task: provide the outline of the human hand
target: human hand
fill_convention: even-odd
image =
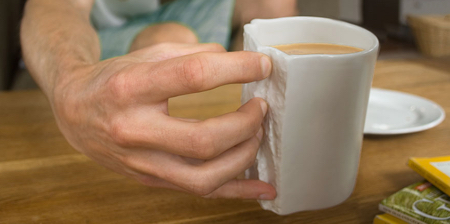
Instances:
[[[73,147],[104,166],[118,173],[131,177],[148,186],[168,188],[188,192],[207,197],[273,199],[276,195],[275,189],[269,184],[256,180],[238,180],[234,178],[251,166],[255,159],[263,132],[262,122],[267,109],[266,103],[261,98],[254,98],[234,112],[202,121],[192,120],[170,117],[168,113],[168,98],[180,95],[208,90],[229,83],[242,83],[260,80],[268,76],[271,70],[271,63],[269,58],[263,54],[251,52],[239,52],[227,53],[219,44],[170,44],[166,43],[136,51],[124,56],[77,68],[73,74],[60,74],[50,99],[59,127],[64,135]]]

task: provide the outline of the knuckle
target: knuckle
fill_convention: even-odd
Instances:
[[[215,157],[216,155],[214,142],[209,133],[210,132],[200,131],[196,131],[191,133],[189,137],[190,142],[189,146],[190,145],[188,149],[190,154],[194,157],[200,159],[210,159]]]
[[[204,89],[206,79],[205,78],[206,74],[208,71],[208,66],[205,60],[198,56],[194,56],[186,60],[182,63],[181,74],[181,79],[186,87],[194,91],[199,91]]]
[[[216,188],[211,178],[205,173],[200,173],[193,177],[191,181],[190,191],[195,194],[201,196],[206,196],[212,193]]]
[[[130,99],[130,93],[131,89],[130,87],[130,83],[125,72],[119,72],[115,74],[108,80],[108,81],[107,85],[110,92],[115,99],[119,101],[124,100],[125,102]]]
[[[127,147],[131,146],[130,143],[130,138],[126,123],[121,119],[115,119],[111,122],[109,130],[109,135],[113,142],[115,144],[122,147]]]

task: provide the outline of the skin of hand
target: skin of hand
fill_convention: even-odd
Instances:
[[[257,180],[239,180],[234,178],[253,164],[263,133],[261,125],[268,106],[262,99],[254,98],[234,112],[202,121],[182,119],[169,116],[167,108],[168,98],[180,95],[208,90],[229,83],[244,83],[265,79],[271,72],[271,58],[259,53],[249,52],[227,52],[219,44],[200,44],[164,43],[138,49],[124,56],[99,62],[99,45],[97,36],[89,23],[89,12],[94,0],[28,0],[21,30],[21,40],[27,67],[50,101],[59,128],[71,145],[100,164],[118,173],[131,177],[148,186],[173,189],[212,198],[241,198],[270,200],[276,198],[276,191],[271,185]]]
[[[263,132],[261,125],[268,106],[262,99],[254,98],[233,113],[202,121],[180,119],[169,116],[167,105],[170,97],[207,90],[229,83],[242,83],[260,80],[268,76],[271,70],[271,63],[268,57],[259,53],[243,52],[228,53],[218,44],[168,44],[158,45],[133,52],[125,56],[103,61],[93,65],[77,69],[71,77],[58,84],[55,93],[54,111],[61,130],[72,146],[104,166],[124,175],[129,176],[148,186],[170,188],[209,197],[228,197],[272,199],[276,194],[269,184],[254,180],[239,180],[233,179],[252,165],[255,159]]]

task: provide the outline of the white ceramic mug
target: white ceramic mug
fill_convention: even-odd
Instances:
[[[244,26],[244,50],[264,53],[271,57],[273,62],[273,71],[268,79],[244,85],[242,98],[243,104],[253,97],[261,97],[269,103],[269,110],[264,124],[265,134],[255,165],[246,172],[247,178],[258,179],[273,184],[277,191],[277,198],[272,201],[259,201],[263,208],[282,215],[301,211],[319,209],[334,206],[346,200],[352,193],[356,180],[362,143],[364,123],[372,79],[379,46],[377,38],[370,32],[360,27],[347,23],[330,19],[310,17],[290,17],[265,20],[256,19]],[[318,54],[302,55],[290,55],[269,46],[293,43],[325,43],[345,45],[365,49],[357,53],[333,55]]]

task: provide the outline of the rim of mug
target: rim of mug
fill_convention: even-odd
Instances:
[[[306,16],[295,16],[291,17],[285,17],[270,19],[254,19],[249,23],[244,26],[244,32],[248,33],[245,28],[255,26],[259,23],[270,22],[275,22],[279,20],[306,20],[325,21],[338,24],[340,25],[359,30],[362,32],[367,34],[371,39],[373,43],[369,48],[359,52],[343,54],[317,54],[295,55],[289,55],[282,51],[277,49],[270,46],[262,45],[255,37],[254,40],[258,45],[258,49],[259,48],[273,49],[283,54],[288,55],[286,56],[290,58],[321,57],[350,57],[372,53],[374,51],[378,51],[379,45],[379,41],[377,37],[373,33],[366,29],[357,25],[353,24],[343,21],[327,18],[322,17]]]

